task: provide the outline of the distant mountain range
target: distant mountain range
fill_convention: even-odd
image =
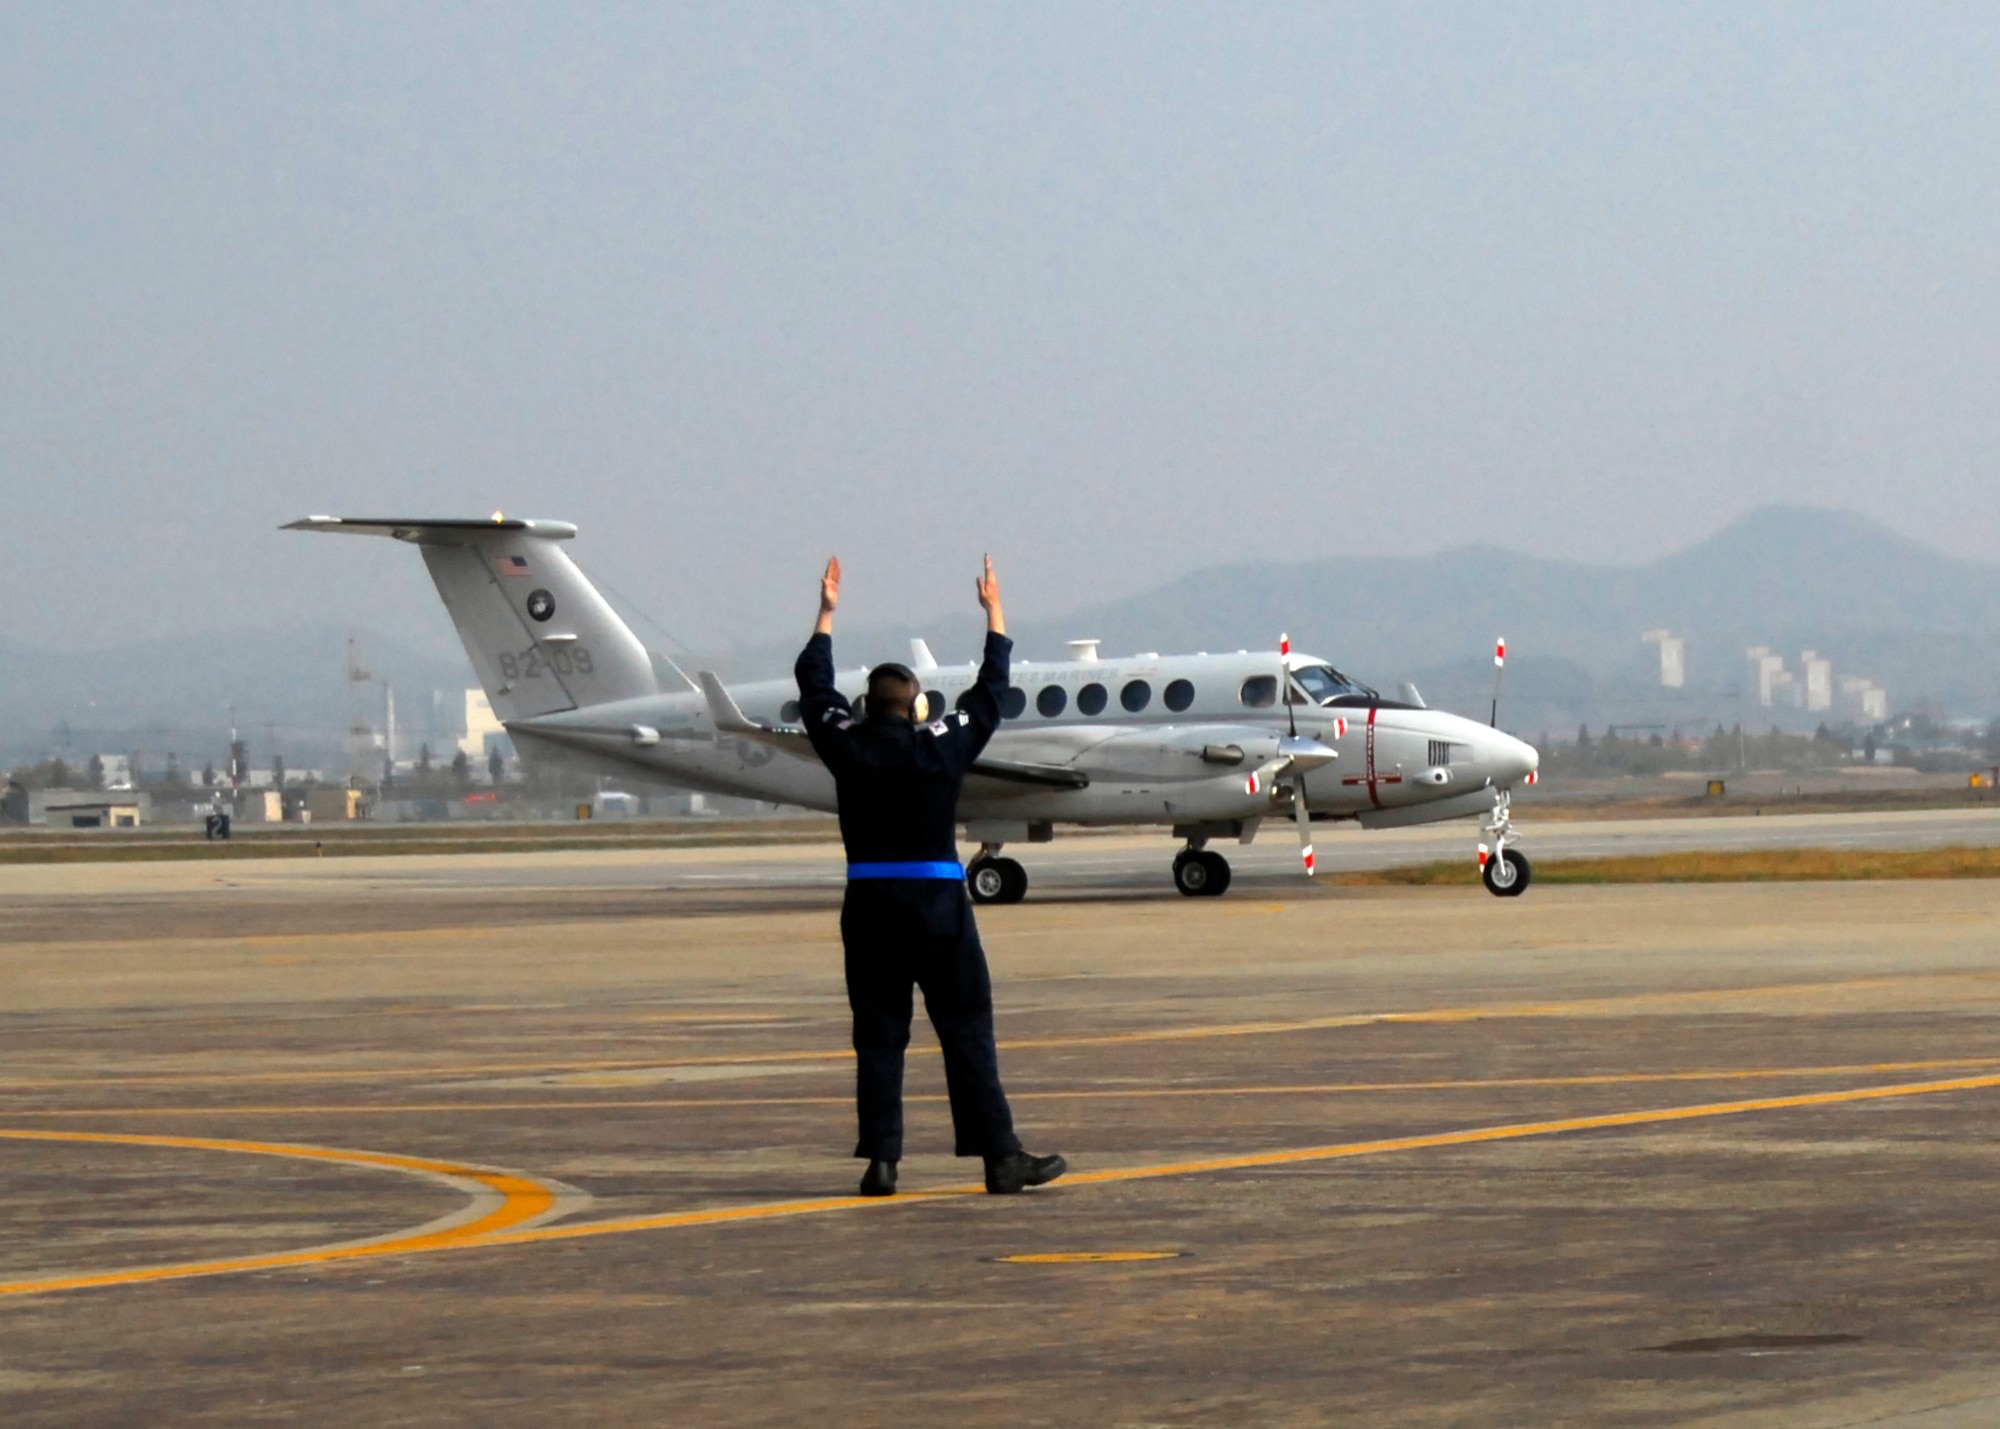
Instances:
[[[1700,543],[1642,566],[1618,567],[1539,558],[1482,546],[1417,557],[1334,556],[1303,563],[1258,562],[1205,569],[1126,599],[1083,608],[1057,621],[1019,621],[1013,629],[1022,655],[1057,658],[1070,638],[1099,638],[1105,652],[1273,647],[1279,634],[1387,692],[1412,681],[1430,703],[1483,714],[1491,692],[1493,640],[1504,635],[1510,651],[1503,721],[1519,730],[1571,733],[1579,722],[1694,726],[1737,719],[1809,726],[1825,716],[1761,710],[1746,689],[1746,648],[1766,644],[1796,671],[1803,648],[1833,660],[1835,675],[1857,674],[1886,686],[1893,709],[1926,702],[1966,716],[2000,714],[2000,565],[1952,558],[1857,514],[1777,505],[1752,513]],[[1687,684],[1680,692],[1660,689],[1657,648],[1641,643],[1642,631],[1664,627],[1686,640]]]
[[[1705,541],[1640,567],[1616,567],[1543,559],[1480,546],[1412,558],[1337,556],[1304,563],[1249,563],[1203,570],[1128,598],[1014,626],[1021,656],[1059,659],[1069,638],[1097,637],[1106,653],[1271,647],[1279,634],[1391,693],[1410,680],[1430,703],[1483,713],[1491,685],[1491,642],[1504,634],[1511,650],[1502,722],[1519,730],[1570,733],[1579,722],[1702,726],[1743,716],[1758,725],[1775,719],[1746,695],[1745,647],[1767,644],[1795,669],[1804,647],[1887,687],[1892,709],[1928,702],[1960,715],[2000,714],[2000,565],[1952,558],[1853,513],[1775,506],[1748,515]],[[78,748],[178,748],[184,758],[203,758],[232,698],[254,742],[337,747],[346,722],[345,630],[322,629],[244,636],[205,636],[105,651],[56,653],[0,644],[0,753],[15,759],[49,746],[65,723]],[[395,681],[405,738],[436,737],[457,718],[457,693],[472,681],[469,665],[366,634],[362,650],[374,676]],[[1678,692],[1658,687],[1656,653],[1639,635],[1661,626],[1686,639],[1688,684]],[[774,674],[790,668],[790,640],[743,649],[716,663],[728,674]],[[843,631],[842,658],[903,658],[908,630]],[[1821,716],[1777,711],[1776,722],[1809,725]],[[379,720],[379,684],[368,711]],[[448,691],[434,715],[432,691]]]

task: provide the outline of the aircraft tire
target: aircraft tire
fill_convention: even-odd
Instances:
[[[1175,885],[1183,895],[1191,897],[1215,897],[1225,892],[1231,880],[1231,867],[1221,855],[1205,850],[1184,852],[1174,860],[1173,871]]]
[[[1005,873],[999,868],[999,859],[980,856],[967,866],[966,878],[970,895],[976,904],[987,904],[1000,902],[1006,887]]]
[[[1507,849],[1497,858],[1489,859],[1481,875],[1489,892],[1500,897],[1517,897],[1525,891],[1531,882],[1532,870],[1528,858],[1514,850]]]
[[[979,904],[1008,904],[1020,902],[1025,895],[1028,881],[1025,869],[1014,859],[1002,857],[983,857],[973,860],[967,869],[967,885],[973,901]]]

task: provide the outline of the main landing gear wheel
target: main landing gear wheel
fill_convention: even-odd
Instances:
[[[1231,882],[1231,867],[1221,855],[1205,850],[1189,850],[1182,853],[1174,860],[1173,873],[1176,886],[1183,895],[1194,897],[1215,897],[1224,893]]]
[[[1003,857],[983,856],[972,861],[967,870],[967,884],[974,902],[982,904],[1009,904],[1021,901],[1027,889],[1028,881],[1025,869],[1015,860]]]
[[[1482,871],[1482,877],[1489,892],[1500,897],[1515,897],[1523,893],[1530,884],[1532,872],[1530,862],[1524,855],[1512,849],[1505,849],[1498,856],[1488,859]]]

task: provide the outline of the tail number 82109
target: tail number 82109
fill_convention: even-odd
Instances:
[[[500,672],[507,681],[541,678],[547,672],[559,677],[575,674],[589,675],[594,671],[591,653],[586,647],[577,646],[568,648],[543,649],[532,647],[520,653],[503,653],[498,656]]]

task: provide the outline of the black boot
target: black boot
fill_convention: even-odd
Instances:
[[[859,1194],[865,1197],[882,1197],[894,1195],[896,1191],[897,1165],[896,1161],[876,1159],[871,1161],[860,1183]]]
[[[1045,1184],[1063,1175],[1068,1168],[1065,1159],[1059,1155],[1033,1156],[1021,1150],[1001,1156],[985,1158],[985,1184],[987,1192],[993,1194],[1016,1194],[1029,1187]]]

